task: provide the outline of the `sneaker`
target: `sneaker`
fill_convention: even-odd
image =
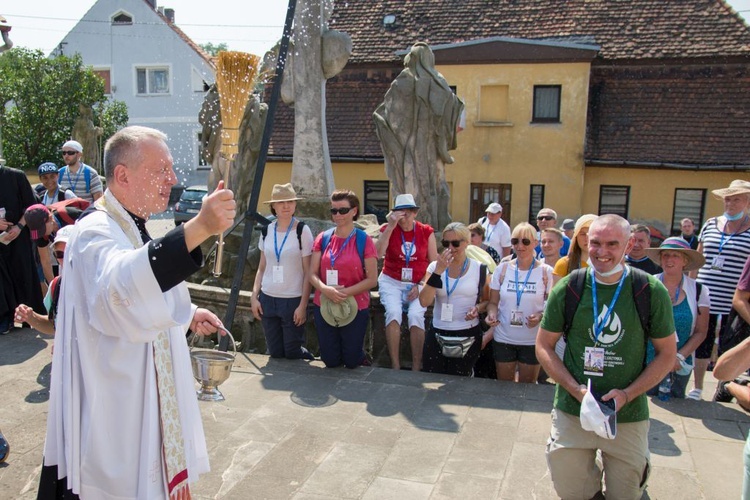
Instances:
[[[700,389],[694,388],[696,389],[692,389],[687,395],[686,398],[689,399],[698,401],[702,400],[702,390]]]
[[[313,361],[315,360],[315,356],[308,350],[304,347],[301,348],[302,352],[301,359],[306,360]]]
[[[10,447],[8,442],[0,431],[0,464],[6,461],[8,457],[10,451]]]
[[[726,385],[730,382],[724,381],[718,383],[716,391],[713,397],[713,402],[721,402],[730,403],[733,399],[732,394],[728,390]]]
[[[0,319],[0,335],[5,335],[9,333],[13,327],[12,315],[6,315],[6,317]]]

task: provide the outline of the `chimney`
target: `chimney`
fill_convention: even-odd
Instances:
[[[156,0],[146,0],[146,1],[152,8],[152,9],[156,10]]]
[[[165,16],[171,24],[175,24],[175,10],[171,8],[167,8],[163,11]]]
[[[162,6],[160,6],[156,8],[157,12],[163,16],[164,14],[164,7]]]

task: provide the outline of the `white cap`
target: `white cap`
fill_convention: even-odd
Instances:
[[[498,203],[494,202],[489,204],[485,210],[485,213],[489,213],[496,214],[502,212],[502,206]]]
[[[53,246],[58,243],[67,243],[72,235],[74,229],[74,225],[68,225],[61,228],[56,232],[53,243]]]
[[[80,153],[84,152],[83,151],[83,148],[81,144],[77,141],[73,140],[68,140],[70,141],[65,142],[62,147],[61,149],[68,148],[72,149]]]

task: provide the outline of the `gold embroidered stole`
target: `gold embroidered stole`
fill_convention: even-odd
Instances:
[[[176,393],[169,337],[168,332],[160,331],[152,344],[156,371],[158,400],[162,442],[162,455],[166,477],[167,490],[170,499],[191,499],[189,487],[183,436]],[[134,221],[111,193],[108,189],[95,203],[95,208],[104,212],[123,230],[133,247],[137,249],[144,245],[140,232]]]

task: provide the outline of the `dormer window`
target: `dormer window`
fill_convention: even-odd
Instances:
[[[112,25],[133,25],[133,16],[125,12],[121,11],[111,17]]]

